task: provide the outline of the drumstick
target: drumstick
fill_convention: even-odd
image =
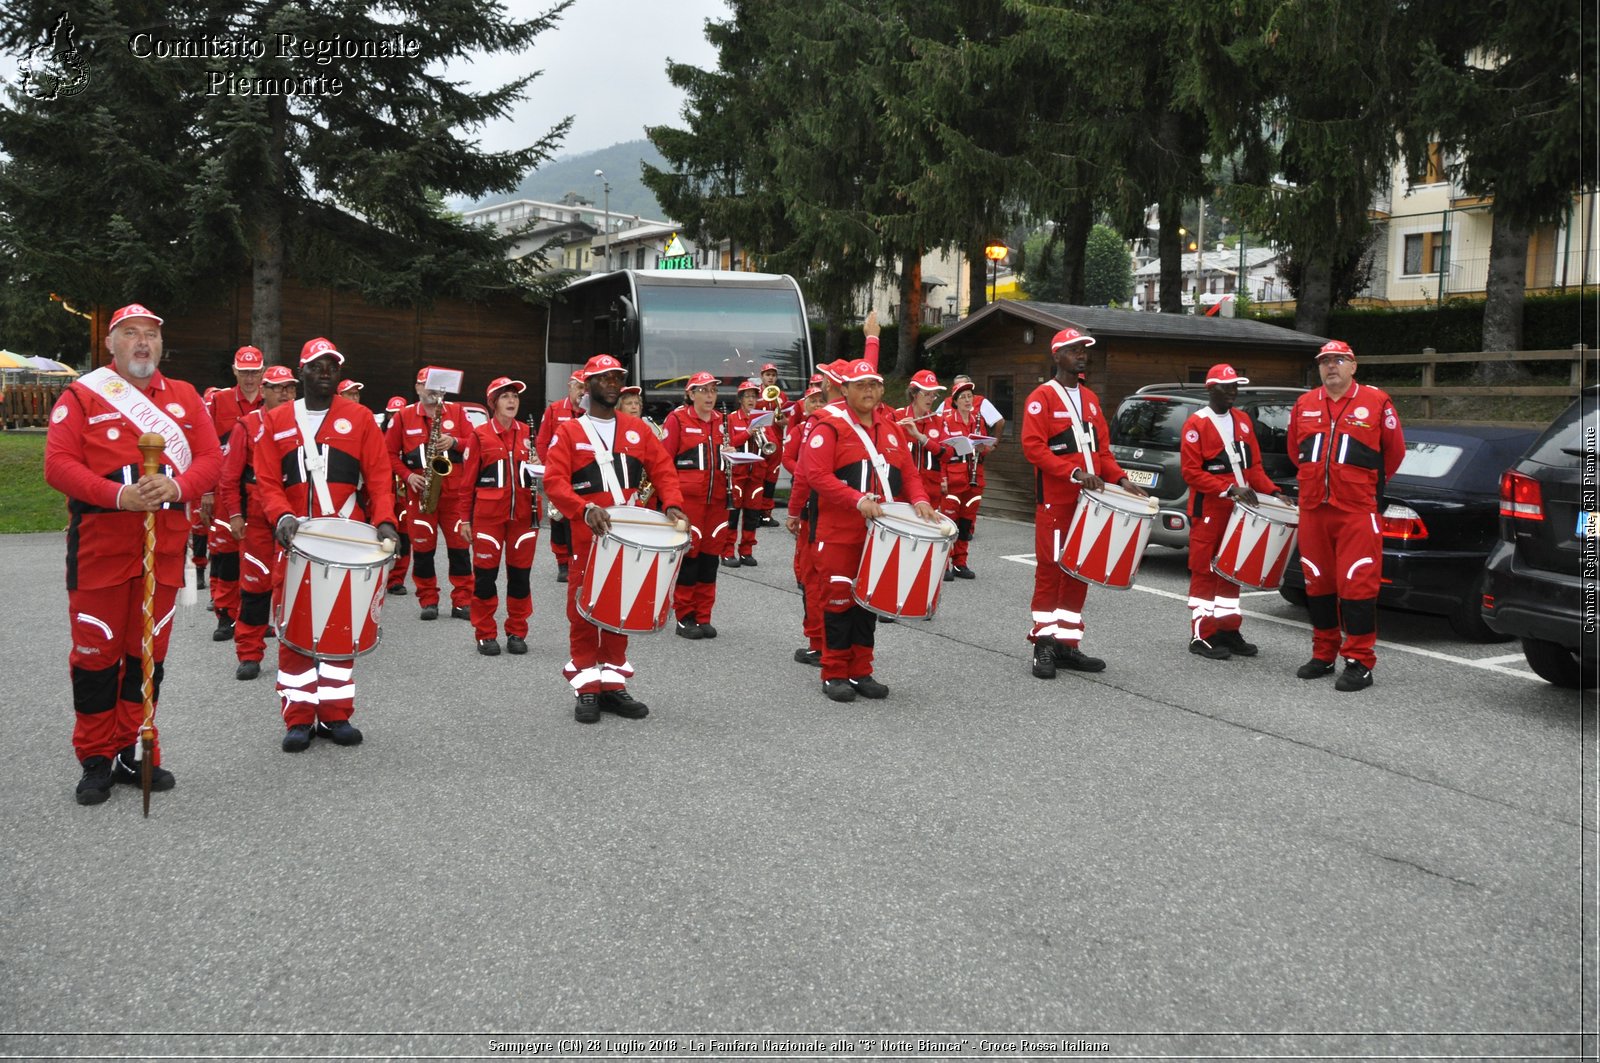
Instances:
[[[632,525],[659,527],[661,522],[614,516],[609,516],[609,522]],[[687,522],[680,520],[672,523],[672,527],[679,531],[688,531]]]
[[[363,546],[374,546],[373,541],[315,530],[301,530],[296,533],[297,537],[303,535],[330,541],[334,541]],[[376,544],[383,553],[392,553],[395,548],[395,541],[388,539],[379,539]]]

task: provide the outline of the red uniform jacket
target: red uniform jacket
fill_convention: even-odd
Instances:
[[[468,519],[475,522],[497,523],[508,520],[519,526],[530,525],[535,509],[535,482],[530,468],[533,458],[530,430],[524,422],[514,420],[509,428],[501,432],[493,419],[476,429],[477,441],[462,472],[473,483],[474,491]]]
[[[255,479],[253,462],[254,444],[261,431],[264,409],[254,409],[237,421],[226,445],[221,477],[216,490],[216,515],[226,521],[236,516],[260,516],[258,493],[252,489]]]
[[[254,402],[245,399],[240,388],[235,386],[214,392],[209,404],[218,438],[226,454],[229,447],[234,427],[246,414],[263,408],[264,395],[259,394]]]
[[[1197,412],[1190,416],[1183,426],[1180,458],[1183,477],[1192,490],[1188,510],[1192,518],[1199,520],[1208,504],[1212,505],[1236,484],[1221,434],[1207,412]],[[1237,408],[1229,409],[1234,430],[1234,450],[1248,487],[1261,494],[1275,495],[1281,493],[1261,467],[1261,454],[1252,421],[1247,414]]]
[[[1036,468],[1036,503],[1062,504],[1074,498],[1078,485],[1072,481],[1073,472],[1079,469],[1096,474],[1109,483],[1119,482],[1126,475],[1111,453],[1109,429],[1098,398],[1086,385],[1080,385],[1078,391],[1089,454],[1080,454],[1072,428],[1072,412],[1048,381],[1030,393],[1024,407],[1022,446],[1023,454]]]
[[[546,455],[545,491],[552,504],[568,519],[580,522],[587,503],[610,507],[615,503],[603,480],[589,437],[578,420],[569,419],[556,430]],[[641,419],[617,412],[611,462],[626,503],[631,503],[637,494],[641,474],[647,475],[663,508],[682,507],[683,497],[673,464],[654,432]]]
[[[375,421],[358,403],[334,396],[314,442],[326,450],[328,488],[335,512],[324,513],[302,460],[301,440],[295,414],[303,401],[287,402],[264,414],[262,431],[253,448],[258,491],[266,518],[274,528],[283,516],[335,516],[353,494],[356,498],[347,516],[376,525],[396,522],[390,465]]]
[[[560,426],[582,415],[582,411],[568,399],[564,398],[553,403],[547,408],[541,421],[535,444],[535,450],[541,463],[548,462],[548,450],[556,432]]]
[[[935,472],[942,474],[942,467],[949,456],[947,445],[944,441],[948,434],[942,416],[931,411],[921,420],[916,422],[915,427],[929,438],[927,444],[918,443],[909,433],[904,437],[914,462],[919,470],[926,473]],[[893,411],[892,420],[900,427],[899,422],[915,417],[910,405]]]
[[[100,588],[126,582],[142,573],[145,513],[117,511],[117,499],[122,485],[135,483],[142,475],[142,455],[136,446],[140,431],[115,408],[87,387],[75,382],[64,391],[53,408],[44,455],[45,482],[67,496],[70,521],[68,529],[67,582],[68,590]],[[183,504],[213,490],[221,470],[222,452],[203,400],[191,385],[156,372],[144,395],[182,428],[191,448],[191,465],[180,475],[163,461],[162,472],[175,480],[182,494],[178,502],[167,504],[157,515],[157,579],[166,586],[183,584],[183,555],[190,524]]]
[[[723,414],[713,409],[709,421],[702,421],[689,406],[681,406],[671,411],[664,420],[661,443],[676,471],[680,489],[685,498],[707,505],[724,508],[728,506],[727,475],[720,460],[720,449],[723,444]]]
[[[1393,475],[1405,456],[1404,436],[1390,397],[1378,388],[1353,383],[1343,399],[1336,402],[1320,387],[1299,397],[1293,408],[1288,433],[1288,453],[1298,466],[1299,505],[1308,510],[1326,501],[1343,511],[1376,513],[1381,481]]]
[[[818,498],[816,538],[826,542],[858,542],[866,539],[866,523],[855,506],[863,496],[870,493],[883,497],[884,491],[858,434],[828,410],[839,409],[854,421],[853,415],[841,404],[819,410],[803,447],[801,466],[808,487]],[[889,465],[889,491],[896,502],[928,502],[922,480],[902,441],[903,429],[876,416],[870,428],[863,429]]]
[[[393,474],[403,481],[411,472],[424,472],[427,466],[426,446],[431,432],[431,422],[419,402],[398,410],[391,422],[385,437],[389,465]],[[446,402],[441,405],[441,434],[453,441],[448,455],[453,463],[463,465],[467,462],[475,437],[475,432],[459,402]],[[462,476],[457,483],[446,485],[446,492],[454,494],[463,494],[470,489],[469,477]],[[365,414],[365,408],[353,403]],[[453,473],[449,480],[458,481]]]

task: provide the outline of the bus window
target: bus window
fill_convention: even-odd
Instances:
[[[791,392],[805,384],[806,321],[794,290],[779,288],[739,288],[730,286],[685,287],[652,287],[641,300],[639,365],[647,388],[669,387],[699,370],[715,373],[724,388],[735,387],[746,378],[758,376],[761,365],[771,363],[779,369],[779,385]]]

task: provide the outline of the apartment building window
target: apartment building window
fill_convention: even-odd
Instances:
[[[1426,170],[1423,184],[1435,184],[1442,183],[1446,180],[1441,145],[1437,142],[1428,144]]]
[[[1436,274],[1440,271],[1443,260],[1445,247],[1445,233],[1441,231],[1406,235],[1404,239],[1403,266],[1402,273],[1406,275],[1418,275],[1428,273]]]
[[[635,268],[642,270],[645,266],[645,249],[641,247],[635,252]]]

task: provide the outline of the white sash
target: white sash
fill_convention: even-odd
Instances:
[[[166,457],[171,466],[181,473],[187,471],[192,461],[192,450],[182,428],[150,400],[147,395],[121,377],[111,366],[104,366],[80,377],[78,381],[111,405],[142,432],[153,432],[162,436],[165,442]]]
[[[853,430],[869,456],[869,461],[883,489],[882,501],[889,502],[895,501],[890,485],[888,462],[874,445],[871,438],[853,417],[838,407],[829,405],[823,408],[828,412],[841,420]]]
[[[1246,481],[1235,449],[1240,443],[1237,423],[1232,421],[1231,412],[1218,415],[1208,405],[1199,411],[1217,427],[1219,438],[1223,435],[1220,426],[1222,420],[1227,419],[1232,429],[1232,441],[1224,439],[1224,453],[1228,460],[1237,485],[1242,488],[1246,487]]]
[[[343,506],[337,510],[333,505],[326,475],[327,463],[324,448],[316,443],[315,436],[306,417],[307,411],[304,399],[294,401],[294,413],[301,440],[300,448],[301,462],[316,494],[319,506],[323,515],[336,515],[346,518],[353,510],[356,495],[353,491]]]
[[[1086,466],[1086,474],[1095,475],[1095,465],[1092,455],[1094,451],[1090,448],[1087,435],[1084,430],[1076,407],[1059,381],[1052,378],[1048,383],[1054,389],[1062,404],[1068,412],[1071,420],[1071,427],[1078,453],[1083,456]]]
[[[594,428],[592,420],[587,417],[577,419],[593,447],[603,484],[613,497],[613,505],[622,506],[626,504],[623,490],[617,477],[612,461],[613,453],[605,445]]]

